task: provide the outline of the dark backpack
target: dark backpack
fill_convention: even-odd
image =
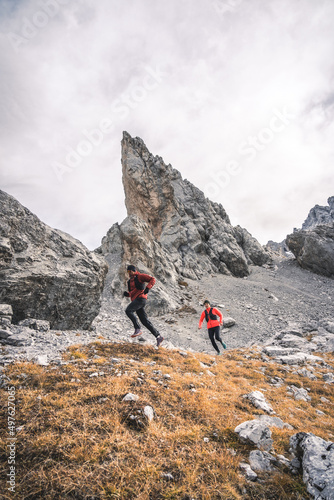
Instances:
[[[211,320],[216,320],[218,319],[217,315],[213,314],[212,311],[213,307],[211,307],[208,313],[207,309],[205,309],[205,318],[208,323],[210,317]]]
[[[135,275],[134,280],[135,288],[138,290],[144,290],[145,288],[145,284],[140,282],[137,275]],[[131,279],[129,279],[128,282],[128,290],[130,293],[130,283]]]

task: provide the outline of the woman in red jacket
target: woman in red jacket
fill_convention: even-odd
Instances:
[[[204,319],[206,319],[209,336],[211,342],[218,355],[221,354],[219,349],[215,341],[216,340],[221,343],[225,350],[226,348],[225,343],[221,340],[220,335],[220,327],[223,323],[223,316],[221,312],[217,309],[211,306],[209,300],[205,300],[204,304],[205,308],[201,315],[199,323],[199,328],[201,330]]]

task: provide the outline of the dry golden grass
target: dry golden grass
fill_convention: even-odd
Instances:
[[[239,463],[247,459],[251,447],[240,443],[233,429],[241,422],[254,418],[258,412],[241,396],[255,389],[262,390],[278,416],[295,427],[293,431],[272,428],[275,452],[287,454],[290,435],[300,431],[311,432],[328,440],[334,427],[333,406],[334,400],[333,387],[319,380],[311,381],[293,373],[285,372],[281,365],[265,364],[254,353],[243,350],[232,351],[219,358],[201,354],[189,354],[186,359],[177,352],[132,344],[104,344],[97,342],[88,346],[72,346],[64,357],[70,362],[66,365],[42,367],[31,363],[18,363],[9,367],[7,373],[16,389],[16,427],[24,426],[17,434],[16,453],[16,494],[10,494],[6,488],[7,463],[5,434],[1,439],[3,499],[99,499],[144,500],[177,499],[187,500],[246,499],[281,500],[309,498],[301,477],[292,476],[287,469],[261,476],[264,482],[249,483],[239,473]],[[272,376],[284,377],[287,383],[310,388],[311,403],[299,402],[287,395],[286,386],[276,388],[267,383]],[[156,411],[154,420],[139,426],[128,417],[149,404]],[[136,394],[141,398],[135,403],[122,401],[123,396],[129,392]],[[322,404],[320,396],[328,398],[332,403]],[[328,356],[327,362],[334,366],[333,357]],[[322,410],[326,415],[316,415],[316,409]],[[2,417],[6,423],[7,415],[3,408]],[[118,364],[110,361],[115,357],[120,358]],[[162,474],[172,474],[172,480]],[[96,372],[101,375],[89,377]],[[266,374],[260,371],[265,366]]]

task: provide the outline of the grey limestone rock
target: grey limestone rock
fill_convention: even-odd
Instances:
[[[80,242],[64,232],[49,227],[11,196],[0,190],[0,301],[11,305],[13,309],[13,322],[17,323],[21,320],[31,317],[50,322],[52,328],[89,328],[100,307],[100,300],[107,268],[105,261],[95,253],[91,252]]]
[[[242,442],[254,444],[258,448],[266,451],[270,451],[272,447],[273,441],[271,437],[271,432],[267,425],[258,420],[250,420],[252,421],[247,421],[240,424],[235,428],[235,432],[239,435],[239,438]]]
[[[289,256],[289,250],[286,244],[286,241],[284,240],[281,242],[275,242],[271,240],[269,240],[265,246],[265,247],[268,251],[272,252],[280,257],[285,257]]]
[[[311,380],[317,380],[316,374],[315,376],[311,371],[310,371],[305,368],[303,368],[299,370],[298,369],[297,373],[302,376],[305,377],[309,378]]]
[[[276,427],[281,429],[286,428],[292,430],[293,428],[290,424],[283,422],[281,418],[277,417],[273,417],[268,415],[259,415],[256,419],[263,423],[264,423],[269,427]]]
[[[293,233],[287,236],[287,244],[295,256],[299,265],[303,268],[322,275],[330,277],[334,277],[334,222],[330,225],[319,225],[308,230],[297,230]]]
[[[291,450],[301,462],[303,476],[303,480],[307,487],[308,492],[316,499],[321,500],[332,500],[334,497],[334,443],[326,441],[319,437],[311,433],[305,433],[301,432],[294,435],[290,439],[290,444]]]
[[[256,472],[253,471],[250,465],[244,462],[242,462],[239,464],[239,468],[240,470],[249,481],[256,481],[257,477],[258,477],[256,473]]]
[[[126,394],[123,398],[122,401],[137,401],[139,400],[139,396],[131,393]]]
[[[28,318],[24,320],[23,320],[18,323],[20,327],[21,326],[27,327],[34,330],[41,332],[46,332],[50,330],[50,324],[48,321],[42,320],[37,320],[32,318]]]
[[[10,330],[0,329],[0,339],[6,339],[11,335],[11,331]]]
[[[289,355],[294,353],[299,352],[299,349],[293,348],[286,348],[282,346],[267,346],[263,348],[262,352],[271,357],[276,357]]]
[[[277,362],[284,364],[291,365],[295,365],[304,364],[307,362],[312,364],[313,363],[321,362],[323,361],[321,357],[313,355],[308,354],[303,352],[297,352],[297,353],[289,355],[282,356],[278,356],[276,359]]]
[[[13,311],[11,305],[7,304],[0,304],[0,328],[3,329],[7,329],[10,327],[12,320]],[[1,270],[0,272],[0,277],[1,275]]]
[[[327,373],[323,375],[323,380],[327,383],[333,384],[334,382],[334,374],[331,372]]]
[[[302,338],[296,335],[289,334],[285,334],[279,341],[279,345],[285,348],[293,348],[298,350],[302,350],[305,349],[308,343],[307,339]]]
[[[250,466],[254,471],[272,471],[279,465],[279,461],[275,457],[266,451],[254,450],[251,451],[249,456]]]
[[[229,317],[224,317],[223,322],[224,329],[225,328],[230,328],[236,324],[236,322],[233,318]]]
[[[296,400],[311,401],[311,397],[308,395],[308,391],[307,390],[303,388],[299,388],[293,385],[287,387],[287,390],[292,393],[294,397]]]
[[[330,333],[334,334],[334,321],[333,321],[329,319],[325,319],[321,322],[321,326],[327,330]]]
[[[275,413],[273,409],[267,402],[263,394],[259,391],[252,391],[252,392],[248,394],[243,396],[245,398],[249,400],[255,407],[264,411],[270,414],[271,414]]]
[[[21,332],[23,333],[15,333],[11,335],[5,339],[5,343],[9,345],[18,346],[27,346],[32,344],[32,339],[31,335],[28,334],[30,333]]]
[[[148,405],[146,405],[143,410],[143,414],[144,414],[148,421],[152,421],[154,418],[154,410],[152,406]]]
[[[294,229],[293,233],[287,236],[286,241],[288,247],[296,258],[300,266],[313,272],[330,277],[334,277],[334,195],[328,199],[328,206],[325,207],[317,205],[311,209],[301,229]]]
[[[12,306],[8,304],[0,304],[0,316],[12,316],[13,314]]]
[[[302,226],[302,230],[309,230],[319,225],[331,225],[334,221],[334,196],[328,198],[328,206],[324,206],[316,205],[310,211],[307,217]]]

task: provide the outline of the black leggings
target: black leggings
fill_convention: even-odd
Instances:
[[[219,325],[208,329],[208,332],[210,340],[215,350],[219,353],[220,351],[215,341],[215,340],[219,341],[222,345],[222,341],[220,337],[220,327]]]
[[[136,317],[135,312],[141,322],[156,338],[161,334],[157,331],[149,320],[145,311],[144,308],[146,304],[146,299],[142,298],[136,298],[129,304],[125,311],[127,315],[133,324],[135,329],[141,329],[140,325]]]

